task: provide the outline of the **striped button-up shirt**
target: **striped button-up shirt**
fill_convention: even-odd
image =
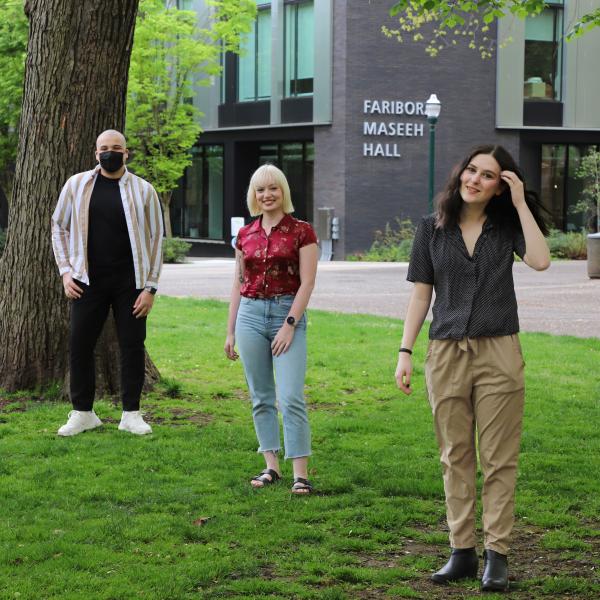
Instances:
[[[162,264],[162,246],[163,228],[161,208],[157,194],[151,184],[126,170],[118,182],[133,256],[136,286],[139,290],[147,286],[157,287]],[[100,166],[93,170],[77,174],[68,179],[62,190],[55,210],[52,217],[52,238],[53,248],[60,275],[71,272],[73,278],[89,285],[87,249],[90,199]]]

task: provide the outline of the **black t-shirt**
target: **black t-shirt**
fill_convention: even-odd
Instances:
[[[98,173],[91,196],[89,210],[88,241],[88,262],[91,267],[105,267],[120,268],[133,266],[133,259],[130,240],[122,202],[118,179],[109,179]]]
[[[509,335],[519,332],[519,325],[512,270],[515,251],[522,259],[525,253],[525,241],[521,231],[495,225],[488,220],[484,224],[481,234],[475,245],[473,257],[469,256],[459,225],[448,229],[435,228],[435,216],[431,215],[423,219],[419,225],[414,240],[407,277],[409,281],[434,285],[435,299],[433,310],[433,319],[429,334],[430,339],[455,339]]]

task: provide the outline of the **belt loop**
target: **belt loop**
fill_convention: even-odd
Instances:
[[[458,340],[458,348],[463,351],[466,352],[468,351],[468,338],[466,337],[461,338],[463,339]]]

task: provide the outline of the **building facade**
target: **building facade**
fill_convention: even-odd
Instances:
[[[600,31],[593,30],[573,42],[564,43],[564,31],[579,13],[600,5],[600,0],[552,2],[541,16],[523,21],[508,17],[493,27],[489,35],[497,36],[498,48],[492,59],[484,60],[465,43],[446,49],[433,59],[425,53],[425,42],[399,41],[382,35],[382,25],[395,26],[387,12],[392,2],[355,0],[257,0],[258,15],[253,30],[246,37],[242,56],[224,55],[222,76],[209,87],[199,88],[194,101],[203,112],[203,132],[194,150],[194,158],[171,205],[173,234],[194,242],[194,254],[231,256],[231,217],[248,217],[244,197],[251,174],[259,165],[269,161],[281,167],[289,178],[296,216],[315,223],[321,208],[331,208],[339,221],[339,239],[333,243],[333,258],[340,259],[370,247],[376,231],[399,218],[417,220],[428,211],[429,127],[424,111],[425,100],[435,92],[443,105],[436,129],[435,158],[435,189],[439,190],[453,166],[472,145],[491,142],[502,144],[518,158],[531,187],[539,192],[558,229],[570,230],[582,227],[582,217],[571,212],[583,184],[575,176],[581,156],[600,143],[600,115],[596,107],[600,83],[594,63],[600,52]],[[209,17],[209,9],[202,0],[186,0],[181,7],[196,9],[201,21]]]

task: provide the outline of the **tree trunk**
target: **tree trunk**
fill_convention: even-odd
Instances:
[[[70,175],[93,168],[96,135],[109,127],[123,131],[128,71],[138,0],[87,0],[83,2],[68,0],[27,0],[24,5],[30,24],[23,103],[7,245],[0,262],[0,387],[9,390],[43,388],[51,384],[68,381],[68,306],[52,253],[50,222],[61,188]],[[116,342],[114,326],[110,323],[98,346],[99,392],[113,392],[119,388]]]
[[[170,203],[172,195],[172,192],[162,192],[160,195],[160,199],[163,210],[165,233],[166,238],[173,238],[170,217]]]
[[[14,178],[14,165],[9,165],[6,169],[0,176],[0,186],[4,195],[7,204],[7,206],[11,196]]]

